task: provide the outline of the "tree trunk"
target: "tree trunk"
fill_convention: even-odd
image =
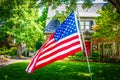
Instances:
[[[21,44],[18,44],[17,49],[17,53],[20,58],[22,55],[22,51]]]
[[[108,0],[108,2],[109,2],[116,8],[118,13],[120,14],[120,0]]]
[[[23,54],[26,50],[26,44],[24,43],[22,43],[18,45],[17,49],[17,53],[21,58]]]

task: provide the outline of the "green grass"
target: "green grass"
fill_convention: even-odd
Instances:
[[[25,72],[25,70],[28,64],[28,62],[18,62],[20,63],[16,63],[3,67],[4,68],[0,68],[0,80],[90,80],[90,75],[88,70],[87,63],[85,62],[56,62],[49,65],[40,69],[36,70],[33,74],[29,74]],[[93,62],[89,64],[91,65],[92,76],[93,80],[120,80],[120,66],[119,64],[97,63]]]

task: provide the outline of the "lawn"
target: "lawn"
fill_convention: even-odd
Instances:
[[[47,66],[37,70],[32,74],[29,74],[25,72],[25,70],[29,62],[18,62],[20,63],[16,63],[3,67],[4,68],[0,68],[0,80],[90,80],[90,75],[88,71],[87,63],[85,62],[55,62]],[[90,63],[91,67],[92,75],[93,80],[120,80],[120,66],[119,64],[101,63],[92,62]]]

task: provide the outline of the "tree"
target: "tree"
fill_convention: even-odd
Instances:
[[[101,37],[107,39],[115,40],[119,40],[120,36],[120,16],[116,11],[115,7],[110,4],[109,4],[106,6],[101,10],[99,10],[99,12],[101,16],[97,17],[95,20],[95,21],[97,25],[98,26],[94,26],[93,28],[95,31],[94,36],[100,38]]]
[[[35,43],[39,38],[43,43],[44,38],[43,27],[41,24],[42,24],[39,20],[39,14],[38,16],[39,8],[37,7],[37,3],[33,0],[12,0],[14,1],[8,0],[2,0],[0,6],[1,11],[0,14],[0,20],[5,22],[5,24],[3,24],[0,28],[0,33],[5,35],[3,35],[2,34],[1,39],[5,37],[8,39],[8,38],[9,36],[11,40],[12,39],[16,40],[16,45],[17,43],[19,47],[22,42],[26,43],[28,48],[35,48]],[[7,39],[8,46],[9,44],[8,40]]]
[[[95,20],[95,21],[97,25],[93,26],[94,33],[93,38],[94,36],[93,40],[95,38],[96,40],[96,38],[100,40],[100,41],[104,41],[101,43],[104,43],[109,42],[114,44],[112,45],[107,45],[108,48],[111,49],[112,52],[110,53],[114,53],[114,51],[119,51],[116,53],[119,53],[120,41],[120,16],[116,11],[116,9],[113,5],[109,4],[108,5],[102,8],[102,10],[99,10],[99,12],[101,16],[97,17]]]
[[[49,6],[47,7],[52,6],[54,10],[57,6],[64,4],[62,3],[66,4],[66,11],[64,11],[61,13],[60,13],[57,11],[56,10],[57,14],[55,17],[55,18],[59,18],[62,22],[65,19],[70,12],[76,9],[76,1],[79,1],[77,0],[45,0],[12,0],[14,1],[8,0],[1,0],[0,3],[0,24],[3,23],[5,23],[1,25],[3,26],[0,25],[0,35],[1,33],[0,38],[3,41],[7,39],[2,39],[6,37],[11,37],[16,40],[17,43],[21,43],[22,41],[26,43],[27,43],[27,45],[32,47],[32,46],[36,45],[33,43],[35,42],[40,38],[42,42],[44,40],[43,31],[43,26],[41,26],[42,23],[40,22],[38,14],[38,7]],[[120,11],[119,6],[120,0],[107,0],[110,2],[115,6],[118,12]],[[82,5],[85,7],[91,7],[92,5],[92,0],[85,0],[84,4]],[[115,3],[117,4],[113,4],[113,2]],[[88,5],[85,5],[86,4]]]
[[[110,2],[116,9],[119,14],[120,14],[120,0],[104,0]],[[93,0],[85,0],[83,4],[83,8],[90,8],[92,6],[93,2]]]
[[[45,5],[49,7],[50,6],[52,6],[52,10],[53,8],[55,10],[57,7],[62,5],[63,4],[67,5],[66,6],[66,11],[64,11],[60,12],[56,10],[56,15],[53,17],[59,19],[62,23],[63,19],[64,21],[65,19],[70,13],[76,9],[76,1],[78,0],[39,0],[41,1],[37,0],[39,1],[39,6],[41,7],[45,6]]]
[[[117,11],[120,15],[120,0],[108,0],[117,10]]]
[[[69,12],[76,10],[76,5],[77,1],[80,1],[78,0],[48,0],[50,1],[46,0],[43,0],[39,1],[39,6],[43,6],[47,4],[48,8],[50,6],[52,6],[53,9],[55,9],[59,6],[63,4],[67,5],[66,6],[66,11],[60,12],[59,14],[59,11],[56,11],[56,14],[54,18],[56,18],[60,20],[62,22],[68,15],[69,14],[71,13]],[[116,9],[119,14],[120,14],[120,0],[104,0],[107,1],[113,5]],[[82,5],[83,9],[88,8],[90,8],[93,4],[93,0],[84,0],[83,7]]]
[[[41,22],[43,27],[45,28],[46,24],[47,15],[48,11],[48,6],[43,6],[45,7],[42,7],[41,11],[42,9],[42,13],[38,20],[38,22]]]
[[[75,10],[76,8],[76,2],[80,0],[48,0],[50,1],[46,0],[41,0],[40,3],[40,5],[48,4],[50,6],[51,4],[54,10],[55,8],[63,3],[66,4],[67,11],[68,13],[72,10]],[[120,14],[120,0],[104,0],[110,2],[116,9],[119,14]],[[84,0],[83,7],[84,8],[90,8],[93,4],[93,0]]]

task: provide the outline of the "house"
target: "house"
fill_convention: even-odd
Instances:
[[[117,44],[114,42],[109,41],[109,42],[104,40],[104,39],[93,40],[92,37],[93,32],[92,27],[93,26],[97,24],[94,22],[94,18],[98,16],[99,16],[101,15],[96,12],[108,3],[107,2],[103,0],[93,0],[93,6],[91,8],[87,9],[83,9],[82,6],[83,0],[79,0],[77,3],[77,5],[78,11],[80,15],[79,14],[80,20],[80,26],[84,34],[85,43],[88,55],[89,56],[93,55],[92,54],[92,51],[96,51],[99,52],[102,57],[115,58],[120,59],[120,49],[119,49]],[[51,17],[55,16],[56,12],[55,14],[55,10],[52,10],[51,5],[48,10],[48,18],[49,18],[51,19],[47,21],[46,29],[45,32],[48,40],[48,38],[54,31],[55,33],[55,30],[60,23],[59,20],[54,19]],[[56,10],[63,11],[65,10],[65,6],[64,4],[60,6],[58,6]]]

